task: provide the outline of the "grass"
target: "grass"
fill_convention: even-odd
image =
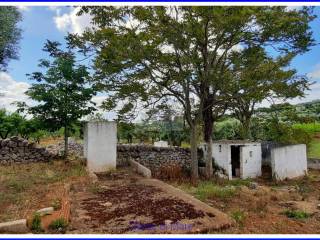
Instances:
[[[194,195],[199,199],[203,201],[207,199],[218,197],[216,198],[223,198],[221,199],[229,198],[235,195],[236,189],[232,186],[221,186],[214,184],[215,183],[205,181],[198,184],[194,191]]]
[[[244,224],[244,222],[246,218],[245,212],[244,212],[241,210],[238,210],[231,212],[231,216],[237,223],[238,224],[242,227]]]
[[[320,139],[314,139],[311,143],[309,148],[308,151],[308,157],[311,158],[316,158],[320,159]]]
[[[297,210],[287,210],[283,212],[288,218],[294,218],[292,219],[302,220],[306,219],[310,217],[310,214],[307,213],[303,211]]]
[[[32,232],[37,233],[42,233],[43,231],[41,224],[41,217],[40,215],[36,213],[35,215],[34,213],[34,215],[31,222],[31,228]]]
[[[6,166],[0,166],[0,221],[6,221],[13,220],[17,218],[25,217],[25,214],[32,212],[31,207],[35,205],[37,201],[41,202],[48,192],[57,191],[56,185],[62,185],[66,182],[86,175],[85,165],[84,167],[80,161],[75,159],[66,164],[62,161],[56,161],[49,163],[35,163]],[[49,186],[55,186],[54,188]]]
[[[320,122],[317,122],[313,123],[301,123],[297,124],[299,123],[293,125],[294,128],[298,129],[302,129],[309,133],[315,133],[320,132]]]
[[[55,220],[50,223],[49,228],[51,230],[52,230],[63,233],[66,231],[68,224],[68,222],[63,218],[59,218]]]

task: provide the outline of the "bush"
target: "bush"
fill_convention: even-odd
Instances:
[[[241,125],[239,121],[231,118],[232,119],[223,120],[225,121],[215,123],[214,130],[214,139],[218,140],[225,139],[239,139],[240,137]]]
[[[235,210],[237,211],[233,211],[231,214],[231,217],[241,226],[243,226],[246,216],[244,212],[240,210]]]
[[[311,217],[309,216],[311,215],[303,211],[297,210],[287,210],[283,213],[289,218],[292,218],[301,220],[304,219]]]
[[[55,220],[50,223],[49,228],[50,230],[54,230],[55,231],[64,233],[66,231],[68,224],[68,222],[63,218],[59,218]]]
[[[31,230],[35,233],[39,233],[43,232],[43,230],[41,224],[41,218],[40,214],[37,213],[35,214],[34,215],[31,222]]]

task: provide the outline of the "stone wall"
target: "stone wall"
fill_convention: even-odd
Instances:
[[[313,158],[309,158],[307,164],[308,168],[313,169],[315,169],[320,170],[320,159]]]
[[[0,140],[0,165],[4,165],[14,163],[23,163],[32,162],[47,161],[53,158],[55,156],[44,148],[36,146],[36,143],[29,143],[27,140],[16,137],[12,137],[9,139],[4,139]]]
[[[162,166],[179,166],[183,169],[186,170],[190,169],[191,165],[191,157],[190,150],[186,148],[174,147],[158,147],[147,145],[137,145],[117,144],[117,166],[128,166],[128,160],[131,159],[137,162],[150,169],[154,175]]]

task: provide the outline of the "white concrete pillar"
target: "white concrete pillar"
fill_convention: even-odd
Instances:
[[[116,163],[117,141],[117,127],[115,122],[99,121],[95,121],[91,122],[88,122],[84,130],[84,155],[87,159],[87,166],[89,171],[94,172],[103,172],[111,169],[116,168]]]

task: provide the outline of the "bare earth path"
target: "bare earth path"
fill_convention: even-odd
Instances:
[[[71,225],[68,233],[201,233],[228,228],[231,224],[231,221],[227,215],[214,208],[211,207],[180,190],[158,180],[154,179],[146,179],[134,173],[129,169],[122,169],[115,172],[103,175],[99,175],[99,180],[96,184],[89,187],[78,185],[73,186],[71,193]]]

